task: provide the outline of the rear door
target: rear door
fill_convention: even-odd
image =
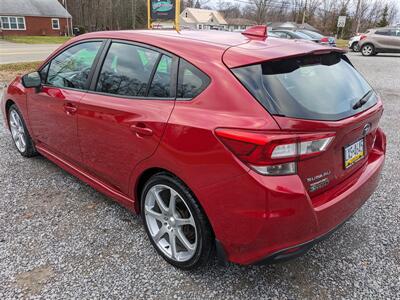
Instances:
[[[394,52],[400,52],[400,28],[394,28],[390,30],[391,42],[391,44],[393,47]]]
[[[92,83],[90,92],[81,100],[78,118],[79,139],[85,166],[92,173],[114,188],[126,194],[130,193],[129,178],[135,166],[141,161],[151,156],[156,149],[163,134],[166,125],[175,103],[177,58],[172,55],[147,46],[118,41],[113,41],[105,55],[103,63],[98,65],[98,74]]]
[[[31,93],[27,95],[28,110],[29,120],[32,132],[38,142],[53,152],[69,160],[79,164],[81,159],[77,133],[77,118],[76,113],[79,107],[79,102],[86,92],[95,60],[103,41],[86,41],[70,46],[54,58],[40,71],[43,82],[43,86],[40,91]]]
[[[390,34],[390,29],[386,28],[382,28],[375,31],[374,35],[373,33],[373,39],[375,48],[377,48],[378,52],[380,49],[384,51],[389,51],[393,49],[393,39]]]

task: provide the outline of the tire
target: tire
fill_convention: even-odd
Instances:
[[[34,146],[34,144],[28,131],[24,120],[21,113],[18,108],[15,104],[10,106],[8,113],[8,118],[9,126],[14,144],[17,149],[22,156],[27,157],[32,157],[38,154]]]
[[[143,189],[141,196],[141,214],[146,232],[152,244],[158,253],[169,263],[178,268],[186,270],[190,270],[202,267],[208,263],[211,257],[214,247],[214,239],[210,224],[202,209],[192,193],[186,185],[180,180],[171,174],[162,172],[155,175],[148,180]],[[175,200],[171,204],[171,199]]]
[[[359,47],[358,42],[355,42],[353,43],[351,48],[353,52],[359,52],[360,51]]]
[[[364,44],[361,48],[361,52],[363,56],[373,56],[375,53],[375,49],[373,45],[371,44]]]

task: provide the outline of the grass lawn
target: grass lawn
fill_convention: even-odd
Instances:
[[[65,42],[71,38],[72,37],[58,36],[4,36],[4,39],[8,41],[16,43],[37,44],[60,44]]]
[[[4,82],[8,83],[12,80],[18,75],[22,75],[34,70],[38,67],[41,62],[26,62],[22,63],[2,64],[0,64],[0,83]]]
[[[337,47],[342,48],[347,48],[348,46],[348,40],[338,39],[336,41]]]

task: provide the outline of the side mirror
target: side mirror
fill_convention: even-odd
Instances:
[[[22,77],[22,84],[27,88],[39,88],[41,85],[42,84],[41,79],[39,72],[33,72],[27,74]]]

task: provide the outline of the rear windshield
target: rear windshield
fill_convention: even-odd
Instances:
[[[235,75],[248,90],[272,115],[276,115],[302,119],[335,121],[346,118],[365,110],[377,103],[377,98],[370,86],[348,61],[346,57],[338,53],[308,56],[276,61],[267,62],[259,64],[236,68],[232,70]]]

